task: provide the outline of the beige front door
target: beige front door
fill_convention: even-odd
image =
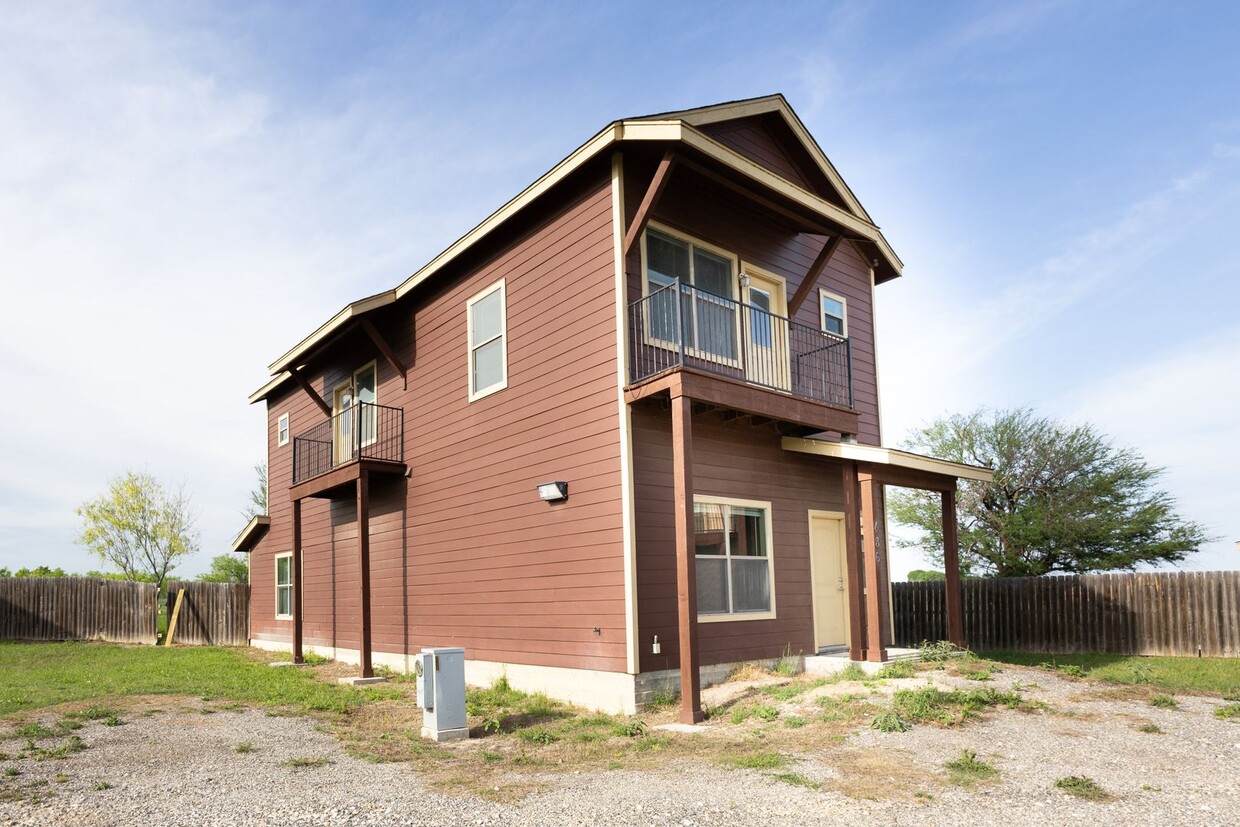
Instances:
[[[747,266],[743,274],[748,280],[745,290],[743,316],[743,326],[746,350],[746,377],[748,381],[783,390],[790,389],[790,370],[787,308],[784,281],[772,275]]]
[[[820,650],[826,647],[848,645],[849,639],[846,569],[844,563],[843,514],[810,512],[810,543],[816,647]]]

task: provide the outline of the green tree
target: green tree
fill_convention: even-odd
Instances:
[[[61,567],[52,568],[45,565],[41,565],[34,568],[25,567],[16,571],[12,576],[19,577],[46,578],[44,577],[69,577],[74,575],[68,573]]]
[[[1001,411],[980,410],[939,420],[915,432],[905,445],[908,449],[959,462],[992,467],[994,483],[961,480],[958,498],[958,532],[962,574],[980,576],[1019,576],[1133,569],[1142,563],[1177,563],[1210,539],[1203,526],[1177,515],[1174,498],[1156,486],[1164,470],[1147,464],[1134,450],[1117,447],[1092,425],[1068,426],[1024,409]],[[920,546],[936,565],[942,565],[941,501],[937,493],[897,489],[887,497],[892,518],[919,531],[918,539],[898,541],[901,546]]]
[[[238,556],[227,554],[221,554],[211,560],[209,571],[199,576],[197,580],[204,582],[231,583],[245,584],[249,582],[249,570],[247,560]]]
[[[266,515],[268,511],[268,471],[266,463],[260,462],[253,467],[258,478],[255,484],[255,488],[249,493],[248,501],[242,512],[247,521],[257,515]]]
[[[116,567],[128,580],[140,580],[146,576],[162,590],[165,579],[179,561],[196,552],[198,537],[190,507],[190,500],[183,488],[169,493],[153,476],[130,471],[110,481],[108,488],[102,495],[79,506],[75,511],[82,518],[82,529],[77,540],[106,563]]]
[[[940,571],[921,569],[916,569],[909,572],[907,578],[907,582],[920,582],[941,581],[945,580],[945,573]]]

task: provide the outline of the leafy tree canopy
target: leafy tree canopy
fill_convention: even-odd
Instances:
[[[249,494],[247,502],[242,513],[247,521],[257,515],[266,515],[268,511],[268,470],[266,462],[260,462],[253,467],[257,478],[254,487]]]
[[[82,519],[82,528],[77,540],[106,563],[115,566],[129,580],[148,579],[162,589],[165,580],[177,562],[197,551],[197,532],[190,509],[190,499],[183,489],[168,492],[152,475],[130,472],[111,480],[104,494],[77,507],[76,512]]]
[[[1091,425],[1069,426],[1024,409],[1001,411],[980,410],[939,420],[915,432],[906,443],[907,449],[958,462],[992,467],[996,475],[992,484],[961,480],[958,501],[960,563],[962,575],[1031,576],[1057,572],[1074,573],[1135,569],[1139,564],[1178,563],[1210,538],[1202,525],[1179,517],[1172,497],[1156,485],[1164,470],[1147,464],[1135,451],[1118,447]],[[897,541],[902,546],[921,546],[936,565],[942,565],[941,501],[937,493],[895,489],[887,496],[891,518],[920,531],[918,539]]]
[[[917,582],[940,581],[945,580],[945,573],[941,571],[921,569],[916,569],[909,572],[907,578],[907,582]]]
[[[237,555],[224,554],[214,557],[211,561],[209,571],[199,576],[197,580],[204,582],[231,583],[244,584],[249,583],[249,570],[247,560]]]
[[[20,578],[31,577],[71,577],[76,575],[66,572],[63,568],[57,567],[53,568],[45,565],[41,565],[34,568],[24,567],[12,572],[7,568],[0,567],[0,577],[16,577]]]

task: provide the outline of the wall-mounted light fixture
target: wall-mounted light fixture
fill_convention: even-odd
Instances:
[[[538,485],[538,494],[541,499],[548,502],[552,502],[566,500],[568,496],[568,483],[563,481],[556,481]]]

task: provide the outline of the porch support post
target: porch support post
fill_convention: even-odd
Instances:
[[[704,717],[701,707],[697,626],[697,613],[695,559],[695,530],[693,506],[692,447],[692,398],[680,394],[678,388],[673,390],[671,414],[672,424],[673,462],[679,638],[679,662],[681,682],[680,722],[690,724],[700,722]]]
[[[357,496],[357,515],[360,600],[360,655],[361,677],[366,678],[373,677],[371,632],[371,601],[369,551],[369,495],[368,472],[364,468],[360,470],[356,488]]]
[[[292,661],[297,664],[304,663],[303,642],[302,534],[301,529],[302,500],[294,498],[292,515],[293,549],[291,560],[291,587],[293,615],[292,650]]]
[[[868,474],[860,474],[860,481],[864,555],[865,559],[867,647],[865,656],[868,661],[878,662],[887,661],[886,645],[888,612],[886,566],[882,515],[880,511],[882,500],[882,484]]]
[[[958,535],[955,491],[942,491],[942,526],[945,574],[947,635],[950,642],[963,649],[966,645],[964,636],[961,586],[959,572],[958,547]]]
[[[863,571],[861,560],[861,525],[860,494],[856,462],[844,461],[842,474],[845,521],[845,560],[849,621],[849,659],[857,662],[864,658],[865,644],[864,608],[862,586]]]

